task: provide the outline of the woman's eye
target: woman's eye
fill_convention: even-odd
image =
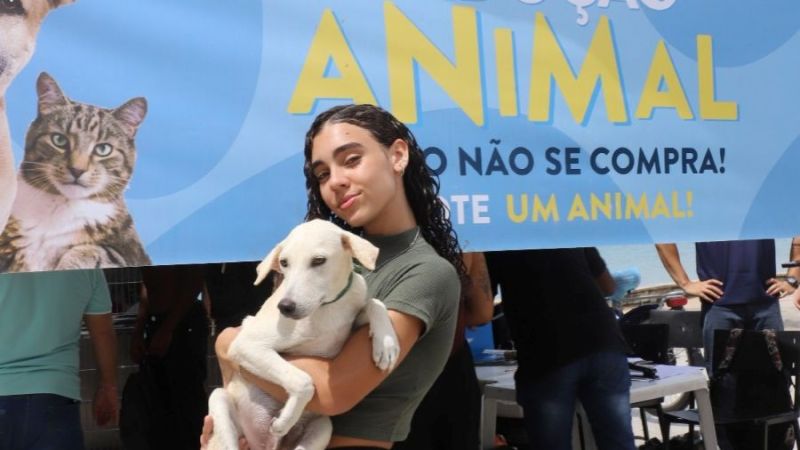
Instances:
[[[58,133],[53,133],[50,135],[52,144],[58,148],[62,149],[66,149],[69,145],[69,141],[65,135]]]
[[[97,155],[102,157],[110,155],[113,149],[112,145],[105,143],[101,143],[103,144],[99,144],[94,147],[94,153]]]
[[[362,158],[358,155],[353,155],[355,156],[348,157],[345,161],[345,165],[348,166],[353,166],[357,164],[360,160]]]
[[[324,182],[329,176],[329,172],[325,171],[319,171],[315,176],[318,182]]]

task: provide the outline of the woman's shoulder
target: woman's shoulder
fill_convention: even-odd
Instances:
[[[431,245],[424,241],[420,240],[421,242],[417,243],[406,262],[406,266],[405,275],[412,275],[414,279],[431,287],[437,287],[445,291],[453,289],[457,289],[460,285],[458,274],[453,264],[443,257],[439,255]]]

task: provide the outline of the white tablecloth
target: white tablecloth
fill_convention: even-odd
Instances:
[[[634,403],[685,392],[694,392],[700,416],[700,430],[707,449],[717,449],[717,443],[708,389],[708,378],[703,368],[683,366],[666,366],[656,365],[655,367],[659,375],[659,380],[633,380],[631,388],[630,401]],[[499,407],[511,408],[513,414],[518,416],[522,413],[516,405],[514,375],[517,366],[481,366],[476,368],[478,379],[485,383],[482,420],[482,449],[492,449]],[[588,443],[593,443],[593,439],[588,439]]]

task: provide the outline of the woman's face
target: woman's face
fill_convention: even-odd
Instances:
[[[403,188],[402,175],[408,160],[408,147],[405,141],[398,139],[388,149],[378,142],[367,129],[347,123],[325,124],[313,141],[311,155],[311,167],[313,175],[319,184],[322,199],[329,208],[352,227],[363,227],[369,234],[391,234],[405,230],[415,225]]]

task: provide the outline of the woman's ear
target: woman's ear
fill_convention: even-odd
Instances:
[[[397,138],[389,148],[390,158],[393,170],[397,173],[402,175],[407,167],[409,158],[409,149],[408,144],[405,140]]]

